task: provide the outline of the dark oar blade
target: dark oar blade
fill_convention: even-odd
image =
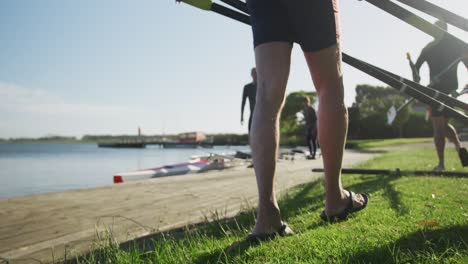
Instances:
[[[429,2],[424,0],[396,0],[404,4],[412,7],[420,11],[430,15],[437,18],[442,19],[448,23],[463,30],[468,32],[468,19],[447,10]]]

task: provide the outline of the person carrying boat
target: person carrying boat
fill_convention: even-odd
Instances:
[[[309,151],[310,155],[306,157],[309,159],[315,159],[316,152],[317,146],[317,117],[315,109],[310,105],[310,98],[306,95],[303,100],[303,112],[305,124],[306,139],[306,143],[309,149]]]
[[[252,116],[254,111],[256,101],[257,83],[257,76],[256,69],[252,67],[251,72],[252,82],[244,86],[242,97],[241,110],[241,125],[243,125],[244,119],[244,110],[247,98],[249,99],[250,113],[248,124],[248,130],[250,134],[250,132],[252,120]]]
[[[425,46],[415,64],[416,75],[419,76],[419,70],[425,61],[429,68],[430,78],[431,82],[430,87],[446,94],[455,94],[458,87],[457,70],[458,63],[462,61],[468,69],[468,59],[466,56],[466,50],[462,47],[453,42],[444,35],[436,39]],[[468,151],[462,146],[455,129],[452,125],[448,123],[448,117],[434,109],[430,109],[432,123],[434,134],[434,141],[438,157],[438,165],[433,168],[439,171],[445,170],[444,155],[446,137],[453,142],[458,153],[463,166],[468,166]],[[447,31],[447,25],[444,21],[438,20],[435,25]]]
[[[339,44],[338,21],[338,0],[323,0],[319,1],[301,0],[294,1],[282,0],[249,0],[247,4],[250,11],[254,43],[254,48],[258,78],[257,97],[250,136],[259,197],[256,222],[252,232],[246,239],[253,242],[271,239],[278,235],[282,236],[292,234],[292,231],[282,220],[275,194],[274,183],[278,153],[279,135],[279,117],[284,101],[287,82],[290,69],[291,53],[294,41],[301,46],[320,101],[318,113],[318,130],[324,165],[325,183],[325,208],[320,216],[324,221],[345,220],[349,214],[364,209],[368,201],[367,195],[353,193],[344,189],[341,183],[341,170],[348,120],[344,97],[341,66],[341,53]]]

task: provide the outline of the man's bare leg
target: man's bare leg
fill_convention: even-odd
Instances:
[[[446,133],[446,127],[447,125],[445,117],[432,117],[432,121],[434,133],[434,141],[438,157],[438,164],[436,168],[433,169],[445,169],[444,156],[445,143]]]
[[[458,136],[454,127],[451,124],[450,125],[446,119],[446,136],[454,145],[457,152],[457,154],[460,150],[461,146],[461,142]]]
[[[318,122],[318,137],[321,148],[324,165],[325,177],[325,187],[326,195],[325,212],[330,216],[341,213],[348,204],[349,194],[342,188],[341,179],[341,169],[348,122],[347,109],[344,103],[344,91],[341,68],[341,55],[339,46],[335,46],[316,52],[305,52],[306,60],[316,88],[319,99]],[[363,205],[365,199],[360,195],[355,195],[353,200],[355,208]]]
[[[275,232],[282,225],[279,209],[275,195],[274,185],[274,181],[276,170],[276,164],[279,140],[279,118],[281,109],[283,104],[290,66],[290,60],[292,44],[284,42],[272,42],[256,46],[255,51],[256,65],[258,77],[256,103],[251,131],[250,133],[252,153],[259,195],[256,223],[252,234],[262,234]]]

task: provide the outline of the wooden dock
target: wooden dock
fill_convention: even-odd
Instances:
[[[88,251],[98,235],[102,235],[108,230],[112,230],[113,236],[119,241],[123,242],[159,231],[169,230],[190,224],[203,222],[206,217],[210,218],[214,212],[226,217],[235,215],[242,209],[256,204],[257,194],[254,170],[243,167],[221,171],[212,171],[208,173],[160,178],[111,186],[37,195],[0,200],[0,258],[15,263],[47,263],[52,261],[82,254]],[[298,160],[294,161],[283,161],[278,164],[278,174],[276,184],[279,194],[289,188],[319,178],[321,174],[312,174],[311,168],[322,167],[322,160]],[[349,166],[369,159],[375,155],[353,152],[346,152],[343,166]]]
[[[173,148],[171,149],[177,148],[181,149],[182,148],[186,149],[189,148],[213,148],[213,143],[209,142],[188,142],[166,141],[152,141],[144,140],[140,141],[136,140],[129,141],[125,141],[105,142],[99,142],[97,147],[106,148],[146,148],[147,145],[158,145],[164,148]]]

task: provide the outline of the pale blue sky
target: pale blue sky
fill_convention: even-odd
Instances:
[[[0,137],[36,137],[51,134],[78,136],[85,134],[135,134],[139,125],[145,134],[174,133],[197,130],[213,133],[245,133],[247,128],[240,125],[240,105],[243,85],[250,81],[249,72],[254,63],[251,31],[249,27],[216,14],[199,10],[184,4],[175,4],[173,0],[82,0],[78,1],[48,0],[35,1],[25,0],[2,0],[0,7]],[[409,50],[415,59],[422,48],[431,38],[369,4],[355,0],[341,0],[341,16],[343,51],[405,76],[411,77],[405,54]],[[288,91],[314,90],[300,48],[296,46],[293,52],[293,62]],[[359,83],[382,84],[376,80],[346,65],[344,72],[347,105],[351,105],[355,95],[354,88]],[[468,18],[468,4],[460,0],[431,0],[431,1]],[[468,82],[468,76],[464,66],[459,66],[460,87]],[[467,33],[449,27],[449,30],[467,42]],[[427,83],[427,67],[423,67],[423,83]],[[433,18],[422,15],[433,23]]]

